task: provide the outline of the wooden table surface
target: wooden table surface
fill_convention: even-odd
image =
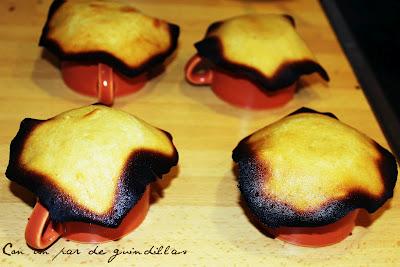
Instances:
[[[290,1],[210,0],[195,1],[175,0],[166,1],[158,0],[135,1],[136,7],[146,13],[181,25],[181,34],[177,53],[163,74],[148,83],[144,89],[133,95],[117,99],[114,107],[134,114],[154,125],[171,132],[180,155],[179,166],[171,171],[160,184],[163,189],[163,196],[153,203],[146,219],[139,229],[119,241],[99,245],[96,251],[103,250],[106,255],[95,255],[89,252],[97,246],[70,242],[61,239],[42,254],[35,254],[24,242],[24,229],[36,197],[16,184],[11,184],[4,174],[8,161],[10,142],[18,130],[20,121],[26,117],[42,119],[51,117],[63,111],[92,103],[95,99],[77,94],[68,89],[61,79],[59,70],[52,57],[36,45],[47,14],[49,0],[5,0],[0,2],[0,166],[1,170],[0,189],[0,247],[0,265],[42,266],[47,265],[108,265],[169,266],[184,265],[217,266],[246,265],[281,266],[309,265],[322,266],[366,266],[371,265],[400,266],[400,194],[398,185],[394,198],[372,217],[364,214],[350,237],[338,244],[318,249],[297,247],[265,236],[250,222],[239,202],[240,197],[232,167],[231,151],[241,139],[256,130],[303,106],[334,113],[343,121],[365,133],[387,148],[387,143],[347,61],[317,1],[305,0]],[[208,87],[193,87],[185,82],[183,71],[185,63],[195,51],[192,44],[203,37],[206,28],[211,22],[236,15],[255,12],[262,13],[289,13],[297,21],[297,29],[331,76],[331,82],[325,83],[316,75],[302,77],[301,89],[292,101],[283,107],[264,111],[251,111],[233,107],[219,100]],[[188,253],[177,255],[119,255],[107,263],[116,251],[146,250],[152,247],[168,246]]]

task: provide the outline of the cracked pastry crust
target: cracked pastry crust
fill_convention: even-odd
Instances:
[[[55,0],[50,7],[47,19],[40,38],[39,45],[45,47],[65,60],[101,61],[115,68],[125,75],[134,76],[146,71],[155,66],[162,63],[176,49],[179,32],[179,27],[166,21],[144,15],[134,7],[129,1],[117,0],[104,1],[100,0]]]
[[[368,137],[351,127],[341,122],[331,113],[320,113],[306,108],[302,108],[286,117],[259,130],[242,140],[233,151],[233,159],[238,165],[238,182],[241,193],[249,208],[262,223],[270,227],[288,226],[297,227],[321,226],[335,222],[354,209],[362,208],[371,213],[375,211],[392,197],[397,178],[397,167],[395,159],[392,154]]]
[[[10,158],[6,173],[7,177],[25,187],[37,195],[40,201],[49,211],[50,217],[54,222],[79,221],[93,223],[109,227],[117,227],[123,218],[142,196],[147,185],[168,172],[178,161],[178,154],[173,144],[171,135],[163,130],[158,129],[127,113],[100,105],[91,105],[62,113],[48,120],[24,119],[16,136],[12,141],[10,147]]]
[[[294,29],[294,20],[290,15],[258,14],[256,15],[245,15],[216,22],[210,25],[203,40],[199,41],[195,45],[199,55],[213,63],[218,67],[229,72],[252,81],[266,91],[275,91],[289,86],[298,80],[301,75],[315,72],[319,73],[321,77],[327,81],[329,80],[328,75],[321,65],[317,62],[314,56],[301,38]]]

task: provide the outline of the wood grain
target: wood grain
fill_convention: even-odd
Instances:
[[[171,132],[180,154],[180,163],[159,185],[162,189],[162,195],[152,205],[145,221],[137,231],[118,241],[100,245],[99,249],[108,250],[108,255],[87,255],[96,245],[78,244],[61,240],[47,250],[48,255],[34,255],[32,250],[25,245],[24,229],[36,197],[16,184],[11,184],[4,174],[8,162],[9,144],[19,128],[20,121],[26,117],[42,119],[51,117],[63,111],[95,102],[95,99],[74,93],[65,86],[60,76],[57,59],[36,45],[46,16],[50,0],[7,0],[0,3],[0,126],[0,167],[2,171],[0,182],[0,208],[3,212],[0,218],[0,246],[4,247],[10,241],[14,247],[5,247],[7,253],[13,250],[21,250],[26,254],[9,256],[0,250],[0,266],[86,265],[159,266],[222,266],[262,265],[273,266],[364,266],[373,265],[398,266],[400,259],[400,205],[400,194],[398,185],[393,200],[372,216],[363,214],[352,235],[343,242],[329,247],[314,249],[293,246],[267,237],[250,222],[241,205],[231,158],[231,151],[241,139],[254,131],[302,106],[335,113],[341,120],[365,133],[387,148],[387,143],[348,63],[317,1],[304,0],[266,1],[213,0],[191,1],[177,0],[167,1],[159,0],[135,1],[136,6],[145,13],[171,21],[181,26],[181,34],[178,51],[164,73],[148,83],[144,89],[133,95],[117,99],[115,107],[136,115],[154,125]],[[193,87],[185,82],[183,72],[185,63],[195,51],[192,44],[203,37],[206,28],[211,22],[232,16],[252,12],[265,13],[289,13],[296,19],[297,29],[331,76],[331,83],[325,83],[315,75],[302,78],[302,86],[295,99],[282,108],[264,111],[252,111],[235,108],[219,100],[208,87]],[[180,251],[187,250],[186,255],[119,255],[108,265],[108,260],[115,249],[126,250],[135,249],[143,251],[154,246],[170,246]],[[64,247],[68,249],[79,249],[82,254],[54,256]]]

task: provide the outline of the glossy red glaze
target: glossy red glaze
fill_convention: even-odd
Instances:
[[[278,107],[283,105],[292,99],[296,89],[296,83],[275,92],[267,93],[252,82],[246,79],[236,77],[236,76],[217,69],[208,69],[201,73],[196,71],[196,68],[201,64],[203,60],[197,53],[188,62],[185,68],[185,75],[187,80],[194,85],[210,85],[214,93],[223,100],[233,105],[240,107],[254,109],[265,109]]]
[[[130,78],[115,71],[112,68],[105,64],[99,63],[82,63],[70,61],[63,61],[61,64],[61,71],[64,82],[72,89],[77,92],[85,95],[98,97],[100,103],[108,105],[112,105],[114,97],[130,94],[136,92],[144,86],[147,80],[147,75],[143,74]]]
[[[83,222],[68,222],[53,224],[49,218],[49,213],[47,209],[41,205],[39,201],[37,202],[29,219],[25,232],[25,238],[28,245],[36,249],[44,249],[51,245],[60,237],[62,237],[68,240],[84,243],[102,243],[119,239],[131,232],[141,224],[146,216],[149,208],[150,192],[150,186],[148,186],[142,197],[126,216],[117,228],[111,228]]]
[[[356,217],[357,219],[358,210],[354,210],[346,215],[341,219],[334,223],[323,226],[315,227],[290,227],[268,228],[267,230],[273,235],[277,238],[286,242],[297,245],[301,246],[312,247],[319,247],[331,245],[339,242],[343,240],[350,235],[355,225]]]

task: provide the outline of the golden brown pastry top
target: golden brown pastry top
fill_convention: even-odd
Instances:
[[[205,38],[195,44],[198,52],[202,57],[206,58],[222,69],[239,76],[249,79],[267,91],[274,91],[288,86],[294,83],[302,75],[317,72],[326,80],[330,80],[326,72],[315,59],[312,53],[301,38],[294,29],[294,22],[293,18],[287,15],[264,14],[236,16],[235,17],[222,21],[215,22],[209,26]]]
[[[397,177],[397,168],[395,159],[389,152],[374,141],[350,126],[342,123],[331,114],[323,114],[307,109],[302,109],[297,112],[265,127],[242,140],[233,152],[233,159],[239,164],[239,187],[249,207],[263,223],[271,227],[284,226],[314,226],[328,224],[336,221],[353,209],[360,208],[373,212],[392,196]]]
[[[8,178],[26,187],[37,195],[40,201],[48,208],[51,218],[55,221],[85,221],[102,225],[116,227],[131,208],[140,198],[144,192],[147,185],[169,171],[171,167],[177,164],[178,154],[173,144],[171,135],[146,123],[130,114],[101,105],[92,105],[65,112],[48,120],[23,119],[20,130],[12,142],[10,149],[10,159],[6,174]]]
[[[43,30],[39,44],[49,49],[64,59],[102,61],[116,68],[124,74],[132,76],[147,70],[154,65],[162,63],[176,48],[179,34],[179,27],[162,20],[144,15],[135,8],[130,1],[116,0],[105,1],[101,0],[55,0],[49,10],[48,18]]]

